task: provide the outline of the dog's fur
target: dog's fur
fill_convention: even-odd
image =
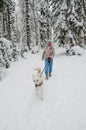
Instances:
[[[32,76],[35,87],[35,90],[36,94],[40,96],[41,100],[43,100],[43,80],[41,72],[41,69],[40,68],[36,68],[35,70],[34,68],[33,78]]]

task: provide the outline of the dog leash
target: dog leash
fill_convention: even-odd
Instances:
[[[43,74],[45,67],[44,67],[41,73],[41,76]]]

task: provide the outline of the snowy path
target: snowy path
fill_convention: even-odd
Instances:
[[[0,82],[0,130],[86,130],[86,79],[85,81],[86,73],[86,55],[79,57],[77,56],[73,57],[69,57],[62,54],[62,56],[59,50],[57,50],[57,53],[54,59],[54,65],[52,77],[47,81],[44,80],[44,101],[42,102],[35,96],[34,87],[34,85],[32,81],[32,77],[33,69],[36,67],[44,67],[44,63],[41,59],[41,54],[32,55],[28,55],[28,59],[24,60],[22,59],[19,61],[13,64],[9,70],[8,69],[8,74],[7,78]]]

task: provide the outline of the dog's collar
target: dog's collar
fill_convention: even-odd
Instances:
[[[38,87],[42,85],[43,83],[44,82],[41,83],[34,86],[37,87]]]

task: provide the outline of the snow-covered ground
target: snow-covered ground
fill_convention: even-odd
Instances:
[[[52,77],[48,80],[47,81],[44,79],[44,101],[40,101],[40,99],[36,97],[34,85],[32,79],[33,69],[37,67],[41,67],[43,69],[44,65],[44,61],[41,60],[41,52],[40,52],[36,54],[29,54],[27,59],[21,59],[13,64],[11,64],[11,66],[7,71],[7,77],[0,82],[0,130],[86,130],[86,52],[84,55],[80,56],[65,56],[64,54],[64,50],[62,49],[56,49],[56,54],[54,60]],[[44,73],[43,76],[44,77]]]

